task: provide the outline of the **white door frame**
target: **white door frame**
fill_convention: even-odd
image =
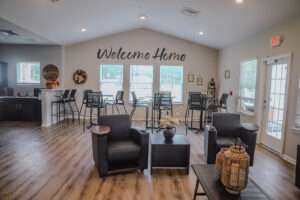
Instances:
[[[279,153],[282,158],[283,155],[284,143],[286,135],[286,123],[288,108],[288,99],[290,92],[290,77],[291,65],[292,53],[288,53],[286,54],[277,56],[269,57],[265,57],[261,59],[261,68],[260,73],[261,71],[260,82],[260,90],[261,96],[260,100],[262,104],[262,109],[260,109],[260,111],[259,115],[260,115],[262,120],[260,120],[261,122],[260,127],[262,128],[266,125],[264,125],[265,119],[264,112],[264,103],[263,103],[265,96],[265,89],[266,84],[263,78],[262,80],[261,77],[266,77],[266,67],[268,66],[267,61],[270,60],[276,60],[287,59],[288,68],[287,71],[286,93],[285,100],[285,101],[283,125],[282,133],[281,148]],[[259,138],[259,143],[263,142],[262,141],[262,135],[264,130],[262,129]]]

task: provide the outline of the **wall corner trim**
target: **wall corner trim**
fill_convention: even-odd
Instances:
[[[285,154],[283,154],[282,159],[294,165],[296,165],[296,160],[293,158]]]

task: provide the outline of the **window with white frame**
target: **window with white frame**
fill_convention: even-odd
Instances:
[[[40,84],[40,62],[17,62],[17,84]]]
[[[239,94],[238,107],[239,111],[244,112],[251,114],[254,114],[255,102],[256,85],[257,65],[257,59],[253,59],[255,60],[252,60],[241,62],[240,67],[240,77]]]
[[[298,89],[297,104],[296,111],[296,115],[295,124],[296,128],[300,128],[300,80],[299,78]]]
[[[104,95],[111,95],[115,96],[118,90],[123,90],[123,65],[100,65],[100,89]]]
[[[171,91],[171,96],[174,97],[173,102],[176,103],[182,103],[182,98],[183,78],[183,66],[160,66],[160,86],[159,90],[162,91]]]
[[[129,101],[131,102],[133,101],[132,97],[131,92],[134,91],[137,97],[137,98],[146,97],[152,96],[153,88],[153,66],[137,65],[131,65],[130,68],[130,82]]]

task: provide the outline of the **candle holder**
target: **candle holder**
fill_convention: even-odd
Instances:
[[[222,184],[225,186],[227,192],[228,192],[232,194],[240,194],[241,190],[245,189],[247,186],[248,182],[248,178],[250,159],[249,155],[246,152],[244,147],[238,146],[232,146],[231,148],[224,153],[224,157],[222,170],[221,179]]]
[[[216,155],[215,171],[216,173],[219,177],[220,179],[222,176],[222,172],[224,157],[224,153],[230,148],[221,148],[220,152]]]

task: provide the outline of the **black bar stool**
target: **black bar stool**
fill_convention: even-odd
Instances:
[[[85,125],[86,109],[89,108],[90,110],[90,123],[88,127],[86,128],[89,128],[94,125],[99,125],[99,121],[100,115],[101,115],[104,108],[105,108],[105,104],[103,100],[102,92],[88,92],[87,95],[87,99],[86,106],[84,114],[83,126],[83,130],[85,133]],[[93,109],[97,109],[97,124],[93,123],[92,121],[93,113]]]
[[[132,94],[133,99],[132,110],[130,115],[131,119],[134,115],[135,111],[137,107],[144,107],[146,110],[146,130],[148,127],[148,122],[149,108],[149,104],[145,103],[140,103],[140,99],[141,100],[145,98],[139,98],[139,100],[136,96],[135,92],[133,91],[131,92]]]
[[[80,109],[80,115],[81,117],[81,113],[84,105],[86,107],[87,98],[87,94],[88,92],[92,92],[92,90],[83,90],[83,94],[82,103]]]
[[[127,114],[127,111],[125,107],[124,98],[124,91],[120,90],[118,91],[117,92],[115,99],[111,100],[105,100],[106,105],[111,105],[112,107],[112,114],[114,114],[114,105],[116,108],[119,115],[120,113],[117,105],[122,105],[126,114]]]
[[[66,102],[69,103],[71,111],[72,116],[72,120],[74,123],[74,112],[77,112],[79,124],[80,124],[80,113],[76,103],[75,94],[76,96],[77,89],[72,89],[70,93],[69,97]],[[73,103],[74,105],[76,110],[74,111],[72,104]]]
[[[199,92],[189,92],[189,96],[188,101],[185,118],[186,131],[186,135],[189,128],[191,130],[196,130],[201,131],[199,130],[203,129],[202,123],[203,119],[203,112],[205,109],[206,99],[206,95]],[[194,128],[193,126],[193,122],[196,120],[193,120],[194,115],[194,111],[200,111],[199,122],[199,128]],[[189,118],[190,112],[191,110],[190,127],[189,124]]]
[[[67,114],[66,110],[65,105],[67,102],[69,96],[70,90],[65,90],[62,96],[57,96],[55,97],[59,99],[55,101],[52,101],[51,104],[51,125],[53,125],[53,117],[56,116],[57,123],[58,122],[60,121],[60,117],[61,113],[60,109],[61,105],[63,107],[63,111],[64,121],[65,119],[65,115]],[[53,111],[53,107],[56,103],[57,109],[57,111],[54,115]],[[68,117],[67,119],[67,125],[68,123]]]

